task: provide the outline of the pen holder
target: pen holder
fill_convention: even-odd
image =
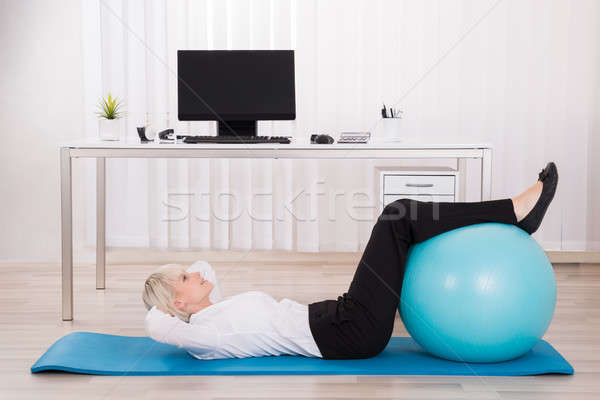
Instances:
[[[382,133],[381,142],[395,142],[402,141],[401,132],[401,128],[402,118],[382,118]]]

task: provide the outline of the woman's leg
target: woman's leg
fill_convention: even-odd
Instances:
[[[379,332],[379,335],[370,335],[374,340],[373,345],[377,353],[383,349],[391,336],[396,312],[400,299],[407,255],[409,246],[450,230],[469,225],[486,222],[496,222],[510,224],[517,224],[511,199],[507,199],[479,202],[424,202],[407,199],[401,199],[387,205],[374,227],[371,236],[360,261],[348,291],[349,296],[364,307],[372,323],[373,332]]]

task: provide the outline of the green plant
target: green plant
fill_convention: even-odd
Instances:
[[[122,102],[117,97],[113,97],[109,92],[106,98],[101,98],[98,106],[100,111],[96,113],[99,117],[111,120],[113,119],[117,119],[123,116],[124,112],[121,111],[123,106]]]

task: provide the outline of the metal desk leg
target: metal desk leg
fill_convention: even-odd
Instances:
[[[464,158],[459,158],[458,161],[457,166],[459,178],[459,189],[457,194],[455,197],[455,202],[466,202],[466,193],[467,171],[467,160]]]
[[[96,253],[96,289],[105,289],[105,220],[105,195],[106,191],[105,170],[105,157],[98,157],[97,160],[96,170],[97,174],[96,178],[97,182],[96,214],[97,218],[96,225],[97,230]]]
[[[491,200],[491,187],[492,149],[488,148],[483,149],[483,153],[481,165],[481,201]]]
[[[70,148],[66,147],[62,147],[60,151],[60,173],[61,195],[61,251],[62,263],[61,267],[62,309],[62,319],[66,321],[73,319],[73,269],[72,236],[72,181]]]

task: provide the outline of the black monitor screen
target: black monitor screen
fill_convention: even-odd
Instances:
[[[232,121],[251,120],[286,120],[295,119],[295,95],[294,52],[289,50],[181,50],[178,53],[178,120],[228,120]]]

